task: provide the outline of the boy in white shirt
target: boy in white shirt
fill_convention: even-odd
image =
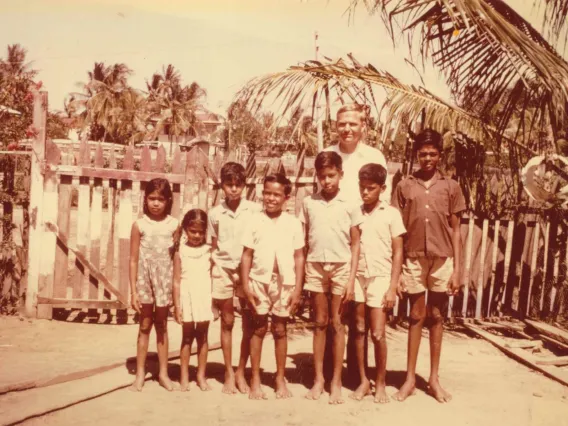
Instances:
[[[249,354],[249,345],[252,326],[243,318],[243,336],[241,342],[241,350],[239,364],[235,374],[232,364],[232,331],[234,324],[234,309],[233,296],[243,297],[242,290],[239,280],[239,267],[243,249],[242,242],[242,234],[243,230],[252,216],[262,210],[260,205],[242,198],[242,194],[246,181],[245,169],[242,165],[234,162],[228,162],[221,168],[221,187],[225,195],[225,199],[222,203],[211,209],[208,215],[208,234],[211,239],[213,267],[211,271],[213,306],[220,313],[221,321],[221,344],[225,365],[225,380],[222,392],[232,395],[238,391],[246,394],[249,390],[245,377],[245,369]]]
[[[283,211],[283,207],[291,192],[291,182],[282,173],[266,176],[264,182],[263,199],[264,211],[255,215],[243,233],[243,250],[241,262],[241,279],[245,296],[250,310],[245,310],[242,316],[249,316],[253,325],[253,332],[250,342],[250,353],[252,374],[249,399],[268,399],[261,387],[260,374],[260,364],[263,341],[268,327],[268,314],[272,314],[271,319],[271,328],[275,343],[276,370],[275,389],[277,399],[288,398],[292,396],[287,386],[284,374],[287,354],[287,332],[286,327],[288,319],[296,310],[301,296],[304,270],[304,237],[301,223],[297,218]]]
[[[374,346],[376,372],[375,403],[385,403],[389,401],[385,388],[386,365],[387,361],[387,346],[385,332],[388,311],[393,308],[396,300],[396,294],[403,261],[403,235],[406,231],[399,210],[380,199],[386,188],[387,171],[382,165],[371,163],[363,166],[359,172],[359,184],[361,197],[363,201],[361,208],[363,220],[360,226],[361,232],[361,247],[355,292],[354,316],[356,357],[361,383],[350,398],[360,400],[370,393],[370,384],[365,371],[364,355],[366,327],[365,321],[368,313],[372,339]]]
[[[330,386],[330,404],[340,404],[344,402],[341,395],[342,382],[341,378],[345,348],[345,321],[344,308],[353,296],[359,253],[360,234],[358,226],[361,222],[361,213],[359,205],[353,203],[350,198],[338,187],[343,174],[341,157],[336,152],[320,152],[314,162],[318,181],[321,187],[321,192],[305,198],[301,219],[305,224],[308,243],[305,289],[311,292],[315,318],[314,340],[313,344],[315,375],[314,385],[305,398],[315,400],[319,399],[324,389],[323,365],[327,327],[331,324],[333,331],[333,375]],[[327,300],[330,294],[331,303]]]

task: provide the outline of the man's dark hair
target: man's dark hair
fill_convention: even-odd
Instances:
[[[442,153],[443,149],[443,140],[441,134],[431,129],[426,129],[416,136],[415,141],[414,148],[416,152],[426,145],[431,145],[441,153]]]
[[[271,174],[267,175],[264,179],[264,188],[267,182],[268,183],[276,183],[280,184],[284,186],[284,193],[287,197],[291,194],[292,188],[292,184],[291,182],[284,174],[280,173],[274,173],[276,174]]]
[[[241,164],[234,162],[226,162],[221,169],[220,175],[221,179],[221,184],[234,182],[238,185],[245,185],[246,181],[245,168]]]
[[[375,163],[368,163],[361,167],[358,174],[360,180],[366,180],[371,181],[379,185],[384,185],[386,181],[387,174],[387,170],[382,165]]]
[[[342,168],[342,158],[336,152],[332,151],[323,151],[316,156],[314,164],[316,172],[328,167],[334,167],[341,172]]]

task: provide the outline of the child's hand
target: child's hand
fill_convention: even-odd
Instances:
[[[220,311],[217,305],[213,302],[212,303],[211,308],[212,310],[214,321],[218,320],[220,316]]]
[[[141,304],[137,295],[134,291],[131,296],[131,306],[136,312],[140,314],[141,312]]]
[[[347,303],[352,300],[353,300],[354,296],[354,283],[349,282],[347,286],[343,295],[342,303]]]
[[[456,295],[459,291],[461,287],[461,285],[459,277],[459,272],[457,275],[455,269],[451,276],[448,284],[448,288],[447,293],[450,295]]]
[[[251,308],[257,314],[256,307],[259,304],[260,300],[257,295],[254,294],[251,290],[247,288],[243,288],[244,293],[247,300]]]
[[[174,315],[175,321],[179,324],[183,323],[182,322],[182,312],[181,308],[176,306],[174,309]]]
[[[291,316],[295,314],[298,308],[301,298],[301,289],[295,289],[292,293],[288,299],[287,306],[289,310]]]
[[[396,289],[392,289],[388,288],[390,289],[384,294],[382,302],[383,303],[383,307],[388,310],[393,308],[395,304],[396,300],[397,293]]]

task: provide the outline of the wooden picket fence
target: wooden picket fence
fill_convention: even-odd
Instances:
[[[52,319],[54,308],[104,310],[113,313],[127,311],[130,299],[129,272],[130,231],[133,221],[142,215],[144,188],[149,180],[159,177],[167,179],[173,186],[173,202],[172,215],[179,218],[190,208],[198,207],[207,210],[221,201],[222,195],[217,179],[222,163],[235,159],[218,155],[211,164],[206,156],[198,147],[186,152],[175,151],[168,162],[164,149],[152,150],[148,148],[94,146],[84,141],[61,149],[51,141],[46,141],[44,133],[46,94],[41,92],[37,95],[34,123],[40,131],[33,143],[31,182],[28,284],[26,296],[27,315]],[[465,217],[462,221],[463,261],[463,291],[452,299],[448,317],[480,318],[504,315],[545,317],[562,313],[566,303],[567,228],[559,219],[541,215],[535,218],[528,217],[504,221]],[[265,164],[260,172],[253,154],[245,165],[247,176],[246,198],[260,202],[264,174],[284,169],[280,160],[276,159]],[[304,154],[299,153],[292,180],[294,186],[292,196],[287,205],[288,211],[298,214],[303,198],[314,191],[314,177],[304,177]],[[408,312],[407,300],[399,300],[395,314],[405,316]],[[72,206],[75,195],[77,207]]]

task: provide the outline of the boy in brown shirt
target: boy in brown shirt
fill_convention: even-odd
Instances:
[[[443,321],[447,312],[449,296],[457,293],[460,287],[461,269],[461,242],[459,213],[466,209],[464,196],[457,182],[442,175],[437,168],[442,153],[442,137],[438,132],[428,129],[417,135],[415,144],[420,170],[399,183],[392,198],[392,204],[400,210],[407,233],[404,246],[405,258],[403,269],[403,290],[409,293],[411,307],[406,381],[393,398],[401,402],[415,392],[415,371],[422,330],[424,323],[429,327],[431,368],[429,382],[429,392],[441,403],[451,401],[451,395],[441,387],[438,376],[443,330]],[[425,294],[426,290],[429,291],[427,305]]]

